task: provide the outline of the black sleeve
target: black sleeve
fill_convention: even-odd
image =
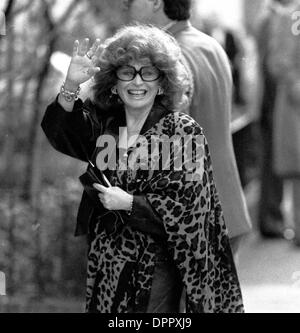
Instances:
[[[131,215],[123,214],[127,216],[125,216],[125,222],[133,228],[144,233],[153,235],[158,236],[161,238],[166,238],[167,236],[163,224],[163,222],[159,215],[153,209],[146,196],[142,195],[134,195],[133,205]]]
[[[56,100],[48,106],[42,121],[41,126],[52,146],[60,152],[83,161],[87,161],[89,159],[95,148],[96,133],[99,129],[100,125],[95,121],[95,117],[92,113],[91,103],[88,99],[84,104],[80,99],[76,101],[72,112],[65,111],[56,98]]]

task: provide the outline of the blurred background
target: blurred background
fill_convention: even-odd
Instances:
[[[87,167],[82,163],[58,153],[51,148],[40,128],[40,123],[46,106],[57,94],[66,74],[74,40],[88,37],[92,40],[109,37],[119,27],[127,21],[118,0],[0,0],[0,11],[5,18],[5,29],[0,30],[0,312],[83,312],[85,298],[86,242],[84,238],[74,238],[74,233],[76,214],[82,190],[77,178]],[[300,305],[295,296],[299,291],[300,251],[291,247],[286,240],[292,238],[292,223],[289,216],[290,200],[288,196],[282,204],[287,223],[287,230],[291,229],[285,239],[270,240],[261,238],[257,229],[257,209],[260,187],[260,166],[262,158],[262,137],[259,126],[261,95],[261,76],[258,47],[254,37],[259,17],[270,1],[258,0],[195,0],[192,21],[197,28],[213,36],[223,45],[231,61],[235,85],[233,97],[232,134],[239,172],[253,221],[254,231],[242,244],[238,267],[248,312],[269,312],[300,311]],[[271,292],[279,286],[278,293]]]

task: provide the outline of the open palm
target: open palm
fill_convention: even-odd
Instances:
[[[100,41],[98,38],[89,50],[89,39],[87,38],[80,42],[77,40],[74,42],[73,53],[70,65],[68,71],[66,81],[71,82],[75,85],[79,85],[89,80],[95,74],[101,70],[97,65],[100,56],[104,48],[104,47],[100,45]]]

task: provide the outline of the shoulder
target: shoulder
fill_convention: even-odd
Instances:
[[[188,115],[182,112],[172,112],[165,117],[164,122],[168,127],[171,121],[172,124],[173,122],[173,127],[176,135],[203,135],[203,130],[201,126],[197,123],[195,119]]]
[[[121,107],[111,107],[107,109],[102,108],[97,105],[92,99],[88,98],[83,102],[82,108],[83,112],[91,117],[92,120],[96,123],[105,121],[109,118],[113,118],[117,117],[120,113],[120,111]]]
[[[214,72],[219,73],[216,75],[225,75],[227,79],[230,77],[231,73],[229,61],[224,49],[215,39],[208,35],[200,31],[192,26],[188,26],[185,30],[180,31],[175,37],[179,44],[181,48],[182,52],[190,67],[193,73],[198,73],[200,76],[203,72]]]
[[[183,49],[190,50],[196,49],[201,50],[207,54],[217,55],[221,53],[222,55],[224,52],[224,50],[217,40],[201,31],[190,25],[184,30],[183,30],[176,35],[176,38],[178,42]]]

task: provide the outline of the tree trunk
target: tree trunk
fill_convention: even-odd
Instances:
[[[25,178],[23,188],[23,198],[28,201],[31,206],[33,215],[33,224],[35,231],[34,237],[35,243],[35,252],[33,260],[34,264],[34,278],[36,285],[36,296],[39,297],[45,295],[45,287],[46,283],[44,279],[44,268],[43,251],[44,247],[41,232],[40,222],[42,213],[40,208],[39,197],[41,186],[41,170],[40,165],[41,149],[42,133],[40,128],[41,116],[41,112],[45,106],[45,102],[43,97],[51,67],[50,62],[51,55],[53,54],[58,38],[58,27],[65,22],[68,16],[79,2],[79,0],[74,0],[64,14],[59,22],[55,24],[52,19],[51,14],[51,7],[50,3],[45,1],[41,3],[41,11],[43,19],[44,27],[42,28],[41,39],[47,36],[47,39],[44,45],[47,47],[46,52],[43,58],[40,69],[37,76],[37,81],[36,88],[33,99],[33,109],[31,122],[29,128],[29,135],[26,156]]]
[[[9,0],[7,3],[5,10],[4,8],[4,13],[7,29],[5,30],[8,30],[8,26],[9,27],[12,15],[12,11],[14,4],[14,0]],[[0,43],[3,39],[4,41],[5,36],[4,35],[0,35]]]
[[[60,292],[63,294],[67,293],[66,292],[66,287],[65,289],[66,281],[68,275],[66,271],[68,266],[68,231],[69,233],[68,227],[69,207],[68,203],[67,202],[63,191],[61,191],[61,213],[62,211],[61,217],[60,242],[60,257],[61,265],[60,274],[61,272],[60,281]]]
[[[40,159],[41,133],[40,129],[41,111],[44,103],[43,98],[43,92],[46,85],[48,76],[50,69],[50,60],[51,56],[54,51],[57,38],[57,34],[54,33],[54,26],[49,17],[48,8],[46,8],[44,15],[47,26],[45,33],[49,36],[49,42],[46,53],[42,62],[42,65],[38,75],[36,89],[33,100],[34,104],[33,109],[33,114],[29,129],[29,137],[26,155],[27,157],[24,186],[23,190],[24,198],[30,201],[34,204],[40,187]]]
[[[42,297],[45,293],[45,287],[43,263],[43,246],[40,223],[41,213],[39,206],[39,196],[41,184],[41,170],[40,166],[41,146],[41,140],[42,138],[40,129],[41,111],[44,103],[43,96],[43,92],[45,88],[50,69],[50,58],[54,50],[57,36],[54,32],[54,26],[50,18],[48,5],[44,3],[43,13],[44,21],[46,25],[45,29],[43,29],[43,33],[49,37],[49,40],[46,53],[42,62],[41,68],[38,74],[36,88],[33,100],[34,104],[33,109],[33,114],[30,125],[29,132],[29,137],[26,155],[27,162],[25,172],[25,179],[23,191],[24,198],[28,201],[31,206],[33,215],[33,224],[35,232],[34,237],[35,241],[34,268],[34,278],[36,285],[36,297]]]
[[[8,198],[8,206],[9,210],[8,217],[8,241],[9,247],[8,254],[9,262],[7,274],[7,293],[10,297],[14,295],[15,291],[15,274],[17,245],[17,241],[15,235],[16,222],[14,212],[14,207],[15,199],[14,193],[9,193]]]
[[[42,137],[40,129],[41,111],[44,105],[43,96],[43,92],[46,85],[49,72],[51,67],[50,62],[51,55],[53,54],[58,38],[58,29],[61,24],[64,24],[71,12],[75,9],[79,2],[79,0],[74,0],[69,6],[57,24],[53,23],[50,13],[50,5],[46,3],[43,4],[43,16],[45,24],[45,28],[44,35],[48,36],[47,52],[46,53],[43,60],[42,65],[37,78],[37,86],[34,99],[33,115],[30,126],[28,147],[26,155],[27,159],[25,174],[25,178],[23,190],[24,199],[30,200],[34,200],[34,196],[37,195],[40,185],[41,172],[39,164],[40,160],[40,149]]]
[[[6,37],[7,39],[6,66],[7,72],[8,74],[6,80],[6,93],[7,91],[6,99],[5,118],[6,130],[4,134],[4,144],[2,156],[3,160],[2,170],[5,177],[5,183],[7,184],[2,184],[3,187],[9,184],[13,178],[12,169],[14,157],[15,143],[16,139],[15,134],[16,120],[16,113],[14,101],[14,76],[15,48],[15,33],[13,29],[10,29]],[[10,22],[13,23],[13,17]]]

